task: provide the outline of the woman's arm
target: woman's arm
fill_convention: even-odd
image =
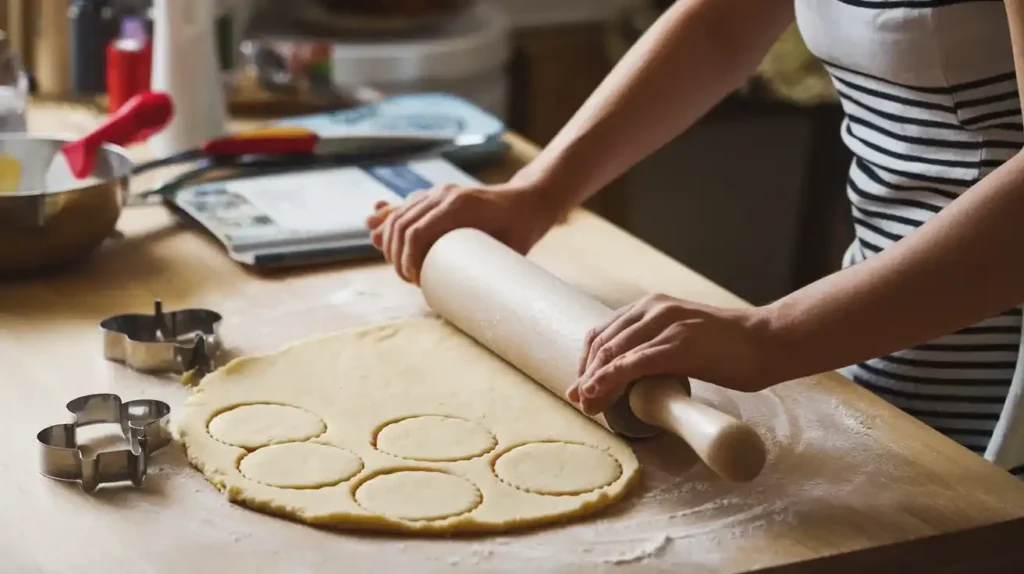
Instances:
[[[918,344],[1001,312],[1024,301],[1024,154],[1017,155],[954,201],[930,221],[883,252],[807,286],[766,307],[722,309],[655,294],[618,310],[610,320],[587,335],[579,368],[579,379],[566,396],[589,414],[601,412],[630,382],[656,373],[686,376],[742,391],[758,391],[778,383],[833,370]]]
[[[774,380],[785,380],[851,365],[938,337],[1024,303],[1024,151],[974,185],[932,219],[882,253],[810,285],[766,307],[767,324],[779,346],[776,365],[769,366]],[[1024,83],[1024,0],[1006,0],[1019,87]]]
[[[686,128],[747,79],[793,17],[792,0],[679,0],[643,35],[560,132],[533,161],[505,184],[479,187],[438,186],[398,205],[378,204],[366,222],[373,242],[404,279],[415,283],[426,252],[445,232],[458,227],[473,227],[485,231],[520,252],[526,252],[563,214],[602,188]]]
[[[921,227],[881,253],[805,287],[764,308],[775,352],[767,353],[769,377],[776,382],[840,368],[918,344],[995,315],[1024,302],[1024,155],[1020,153],[967,191]]]
[[[1023,151],[962,194],[935,217],[881,253],[809,285],[765,307],[724,309],[658,295],[650,296],[618,310],[611,319],[588,334],[579,368],[580,378],[566,395],[588,413],[599,413],[633,381],[652,374],[686,375],[741,391],[756,391],[777,383],[844,367],[935,338],[1024,303],[1024,155]],[[1007,0],[1019,86],[1024,83],[1024,0]]]
[[[793,20],[793,0],[682,0],[670,7],[626,54],[572,118],[536,158],[515,177],[521,181],[541,179],[553,184],[545,187],[565,194],[556,200],[563,208],[577,205],[621,175],[636,163],[686,129],[732,91],[740,87],[753,73],[775,41]]]

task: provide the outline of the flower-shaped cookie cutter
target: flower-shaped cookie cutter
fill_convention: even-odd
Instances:
[[[124,363],[133,369],[145,372],[165,371],[182,372],[200,371],[207,374],[214,369],[214,359],[220,349],[219,327],[222,317],[219,313],[206,309],[184,309],[168,313],[164,313],[161,301],[156,299],[153,314],[123,314],[107,318],[99,324],[104,334],[103,343],[104,358]]]
[[[141,486],[146,475],[150,455],[171,442],[171,435],[167,422],[171,410],[168,404],[157,400],[138,400],[123,402],[117,394],[94,394],[76,398],[65,405],[73,416],[73,422],[46,427],[37,434],[40,451],[41,474],[57,480],[78,482],[84,491],[92,492],[102,483],[109,483],[129,481],[137,487]],[[102,452],[87,457],[78,442],[77,431],[80,427],[103,423],[118,424],[128,444],[126,448]]]

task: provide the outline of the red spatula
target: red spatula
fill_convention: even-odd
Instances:
[[[52,161],[46,173],[45,179],[46,189],[53,189],[73,185],[76,180],[84,179],[92,173],[98,150],[106,143],[122,146],[144,140],[165,127],[169,122],[173,114],[173,105],[168,95],[156,92],[144,92],[133,97],[122,106],[101,125],[83,138],[63,145]]]
[[[317,132],[303,128],[279,126],[261,128],[220,137],[209,141],[198,148],[185,151],[163,158],[137,165],[132,172],[136,174],[156,168],[203,159],[212,159],[223,162],[237,159],[243,156],[332,156],[340,161],[346,158],[356,159],[370,155],[407,154],[423,151],[448,143],[456,143],[452,137],[414,134],[348,135],[321,137]]]

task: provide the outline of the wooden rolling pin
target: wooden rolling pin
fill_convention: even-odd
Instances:
[[[613,311],[479,230],[464,228],[447,233],[429,250],[420,275],[422,291],[431,308],[458,328],[564,400],[567,389],[576,381],[579,358],[583,351],[586,332],[611,318]],[[730,481],[750,481],[758,475],[766,462],[766,448],[760,436],[747,424],[691,398],[688,380],[668,377],[652,377],[633,382],[619,400],[594,419],[608,429],[630,438],[646,438],[664,430],[678,434],[712,470]]]

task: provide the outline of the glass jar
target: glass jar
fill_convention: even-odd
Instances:
[[[14,52],[6,32],[0,30],[0,133],[27,132],[26,111],[29,87],[29,81],[19,56]]]

